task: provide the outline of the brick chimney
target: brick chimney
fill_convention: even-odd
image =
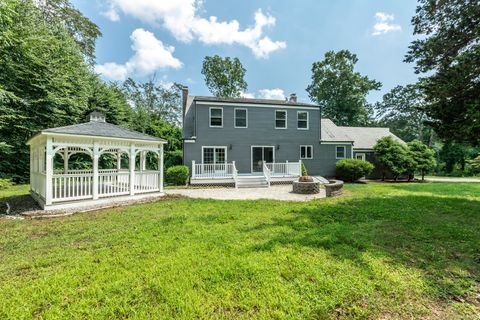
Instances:
[[[186,108],[188,96],[189,91],[188,86],[183,86],[182,89],[182,121],[184,120],[186,111]]]
[[[289,98],[289,102],[292,103],[297,103],[297,97],[295,93],[291,93],[293,94],[290,94]]]

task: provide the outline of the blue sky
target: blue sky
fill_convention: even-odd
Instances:
[[[322,59],[326,51],[348,49],[358,55],[357,71],[383,83],[383,89],[368,96],[369,101],[374,102],[396,85],[415,82],[417,78],[413,71],[413,65],[404,63],[403,59],[409,44],[413,39],[410,21],[415,12],[416,0],[279,0],[236,1],[202,0],[72,0],[73,4],[100,27],[104,36],[97,41],[97,70],[104,79],[121,81],[128,76],[140,81],[148,79],[155,75],[160,83],[178,82],[189,86],[191,95],[209,95],[201,71],[203,57],[207,55],[238,57],[247,70],[246,77],[248,85],[247,96],[276,98],[296,92],[301,101],[310,101],[305,89],[310,82],[312,62]]]

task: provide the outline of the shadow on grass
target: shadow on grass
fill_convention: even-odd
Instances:
[[[437,298],[448,299],[468,296],[480,281],[480,201],[466,200],[461,198],[415,195],[405,196],[401,195],[390,197],[366,197],[322,204],[291,211],[294,215],[289,214],[283,217],[274,217],[271,224],[261,224],[246,230],[250,232],[262,232],[268,229],[283,230],[276,232],[267,232],[273,237],[266,237],[263,242],[251,247],[252,251],[270,251],[279,246],[301,246],[324,249],[332,256],[342,260],[347,259],[369,273],[373,272],[364,258],[366,252],[371,256],[379,257],[392,264],[398,264],[421,270]],[[480,305],[480,300],[473,303]]]

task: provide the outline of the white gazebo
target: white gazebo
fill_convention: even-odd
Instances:
[[[97,112],[92,112],[89,116],[88,122],[69,126],[46,129],[29,139],[27,143],[30,147],[30,192],[43,209],[52,209],[106,204],[115,201],[132,200],[163,193],[163,146],[167,142],[162,139],[126,129],[106,122],[104,114]],[[91,158],[91,168],[85,169],[69,169],[69,160],[71,156],[80,153],[87,155]],[[110,159],[114,159],[110,168],[99,168],[99,159],[104,154],[111,154]],[[56,154],[63,158],[63,167],[56,169],[54,164]],[[156,163],[148,163],[155,167],[147,169],[147,153],[154,153],[148,159],[157,158]],[[127,162],[128,157],[128,167],[123,168],[121,164]]]

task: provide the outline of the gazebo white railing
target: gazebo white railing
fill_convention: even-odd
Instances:
[[[31,138],[28,142],[30,146],[30,187],[32,196],[45,208],[64,202],[98,200],[104,198],[121,196],[132,197],[139,194],[163,192],[163,146],[166,141],[122,128],[106,123],[100,114],[95,113],[94,117],[90,116],[90,122],[66,127],[48,129]],[[92,159],[91,169],[69,169],[69,160],[71,156],[80,153],[87,155]],[[116,168],[100,169],[99,164],[100,157],[105,154],[111,154],[116,160]],[[146,170],[146,161],[148,152],[156,155],[157,161],[155,170]],[[54,169],[54,155],[60,155],[63,159],[63,170]],[[122,168],[122,155],[127,155],[128,161],[128,168]]]

